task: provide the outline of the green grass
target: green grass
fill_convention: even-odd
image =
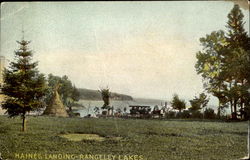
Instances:
[[[53,154],[60,154],[64,153],[75,154],[87,154],[137,155],[141,155],[148,160],[181,160],[188,159],[201,160],[233,160],[238,159],[247,155],[247,122],[234,122],[204,121],[178,120],[158,120],[124,119],[93,119],[71,118],[41,117],[28,117],[27,128],[27,133],[21,133],[21,122],[20,118],[11,119],[4,116],[0,116],[0,152],[4,159],[15,160],[15,153],[30,153]],[[66,138],[60,137],[64,134],[96,134],[106,139],[101,141],[95,140],[88,140],[84,139],[80,141],[72,141]],[[116,136],[120,138],[115,139]]]

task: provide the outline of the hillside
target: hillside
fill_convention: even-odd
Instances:
[[[102,100],[101,93],[97,90],[85,89],[81,88],[79,89],[78,89],[80,93],[80,99],[87,100]],[[111,99],[114,100],[133,100],[132,96],[127,95],[123,94],[115,93],[116,92],[111,92]]]

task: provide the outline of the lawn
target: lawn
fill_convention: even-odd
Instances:
[[[0,116],[0,152],[4,160],[33,159],[70,159],[66,157],[55,156],[64,154],[77,155],[74,159],[90,160],[182,160],[186,159],[203,160],[235,160],[247,155],[247,122],[226,122],[218,121],[172,120],[153,120],[131,119],[97,119],[42,117],[28,117],[28,126],[26,134],[21,132],[21,118],[10,119],[5,116]],[[70,140],[68,137],[72,134],[76,135],[80,134],[91,135],[93,134],[95,138],[81,139]],[[103,155],[103,157],[92,157],[95,155]],[[35,157],[34,154],[38,154],[42,157]],[[99,137],[102,140],[94,140]],[[34,155],[29,158],[28,154]],[[22,158],[22,154],[27,156]],[[114,155],[114,159],[110,156]],[[55,155],[54,157],[49,155]]]

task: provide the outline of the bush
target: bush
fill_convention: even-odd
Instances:
[[[192,119],[193,118],[197,118],[202,119],[203,118],[203,114],[199,111],[193,111],[191,114]]]
[[[168,111],[170,112],[166,113],[165,117],[168,118],[175,118],[176,116],[176,112],[172,111]]]
[[[178,112],[177,115],[178,118],[190,118],[191,116],[190,112],[186,110],[182,111],[184,112]]]
[[[217,116],[216,115],[213,109],[212,108],[209,108],[205,109],[204,113],[204,117],[207,119],[213,119]]]

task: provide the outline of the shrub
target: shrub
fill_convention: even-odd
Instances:
[[[214,111],[214,109],[210,108],[206,108],[208,109],[205,109],[204,113],[204,117],[207,119],[213,119],[217,116],[216,115]]]
[[[175,118],[176,116],[176,112],[172,111],[168,111],[170,112],[166,113],[165,117],[168,118]]]
[[[191,116],[190,112],[186,110],[182,111],[184,112],[178,112],[177,115],[178,118],[190,118]]]
[[[203,118],[203,114],[199,111],[193,111],[191,114],[192,119],[193,118],[197,118],[202,119]]]

